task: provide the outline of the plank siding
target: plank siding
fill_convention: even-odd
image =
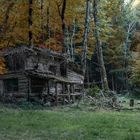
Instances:
[[[19,92],[27,93],[28,91],[28,81],[27,77],[23,75],[23,76],[18,78],[19,82],[19,86],[18,84],[19,88]]]
[[[4,95],[3,94],[3,89],[4,91],[3,86],[3,82],[4,81],[0,80],[0,96]]]
[[[83,84],[84,80],[84,77],[81,75],[69,69],[67,71],[67,76],[68,78],[72,83]]]
[[[18,89],[19,95],[21,92],[21,94],[29,92],[28,91],[28,79],[24,73],[7,73],[9,74],[2,75],[0,76],[0,80],[3,81],[7,79],[17,78],[18,80]]]

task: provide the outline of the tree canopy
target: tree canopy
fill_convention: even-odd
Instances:
[[[13,0],[9,1],[1,0],[0,3],[0,48],[13,47],[21,45],[30,45],[46,48],[62,53],[66,53],[70,59],[84,66],[83,68],[85,73],[85,81],[89,81],[89,83],[93,83],[93,80],[96,83],[102,83],[102,89],[104,81],[108,82],[110,89],[115,90],[129,90],[132,84],[138,86],[140,83],[139,79],[140,75],[140,62],[139,57],[140,49],[139,41],[140,27],[139,22],[140,10],[139,1],[135,0],[136,1],[116,0],[118,1],[110,0],[46,0]],[[3,57],[0,62],[0,73],[2,73],[5,68]],[[101,82],[99,82],[97,79],[98,76]],[[131,82],[127,81],[131,80]]]

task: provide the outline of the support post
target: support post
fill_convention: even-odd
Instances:
[[[28,91],[27,100],[30,101],[31,88],[31,78],[28,78]]]
[[[56,98],[56,107],[58,104],[58,91],[57,87],[57,83],[56,81],[55,86]]]
[[[73,83],[72,85],[72,89],[73,95],[72,100],[73,98],[73,102],[75,102],[75,94],[74,96],[75,92],[75,88]]]
[[[70,91],[70,85],[69,84],[67,85],[68,95],[69,93],[68,98],[68,102],[70,103],[71,92]]]
[[[65,89],[66,91],[65,84],[65,83],[62,83],[62,94],[65,94]],[[63,103],[65,106],[65,96],[63,96]]]
[[[65,85],[66,84],[62,83],[62,94],[65,94]]]
[[[47,94],[50,94],[50,87],[49,80],[48,78],[47,85],[48,85],[47,88]]]

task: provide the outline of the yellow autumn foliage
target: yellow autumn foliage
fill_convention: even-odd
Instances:
[[[0,75],[6,73],[6,67],[5,62],[3,58],[0,58]]]

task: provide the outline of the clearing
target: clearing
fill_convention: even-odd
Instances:
[[[139,140],[140,136],[140,112],[132,112],[128,111],[126,112],[104,111],[94,111],[96,112],[88,111],[80,111],[80,109],[71,108],[53,108],[52,110],[42,109],[34,109],[36,110],[31,109],[25,110],[25,109],[5,107],[4,105],[0,105],[0,140]]]

